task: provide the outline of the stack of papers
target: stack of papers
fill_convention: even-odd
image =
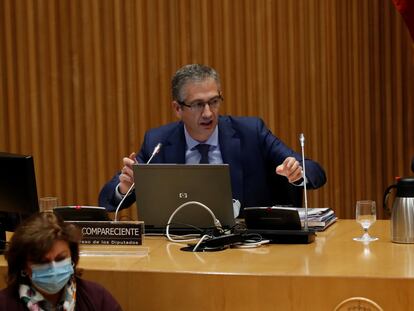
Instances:
[[[318,231],[323,231],[337,220],[337,217],[334,212],[331,208],[325,207],[327,208],[308,208],[308,227]],[[275,206],[275,208],[278,208],[298,211],[301,222],[303,228],[305,219],[305,208],[289,207],[283,207]]]

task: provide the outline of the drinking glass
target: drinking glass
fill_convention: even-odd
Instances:
[[[52,212],[54,208],[58,206],[58,198],[56,197],[43,197],[39,199],[39,210],[42,212]]]
[[[357,201],[356,206],[356,221],[361,224],[364,231],[363,235],[360,237],[353,238],[353,240],[363,242],[369,242],[378,240],[378,237],[372,237],[369,235],[368,230],[372,224],[376,222],[376,205],[375,201],[367,200]]]

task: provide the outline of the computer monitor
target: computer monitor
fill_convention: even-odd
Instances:
[[[14,231],[17,225],[25,218],[39,211],[34,162],[32,155],[25,155],[0,152],[0,240],[4,243],[0,243],[0,252],[4,247],[5,231]]]

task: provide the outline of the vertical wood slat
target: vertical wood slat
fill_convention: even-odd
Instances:
[[[225,100],[222,113],[237,115],[257,115],[264,119],[275,134],[295,149],[299,151],[298,134],[303,131],[307,138],[306,153],[324,166],[328,176],[328,184],[323,188],[309,194],[312,206],[331,206],[344,218],[354,217],[354,202],[363,198],[375,199],[380,207],[383,188],[393,182],[393,176],[409,174],[409,162],[414,153],[414,48],[404,24],[389,0],[344,1],[336,0],[311,1],[251,0],[236,1],[226,0],[151,0],[20,1],[4,0],[0,5],[0,125],[0,151],[34,154],[35,158],[39,195],[57,195],[63,204],[96,204],[100,187],[121,165],[122,156],[138,149],[146,129],[174,120],[170,107],[170,79],[175,70],[185,63],[202,62],[213,66],[221,73]]]
[[[6,101],[15,102],[15,86],[13,74],[14,60],[12,56],[13,54],[13,49],[12,32],[13,34],[12,23],[13,18],[12,15],[10,2],[6,1],[0,11],[4,18],[1,18],[1,39],[2,47],[1,51],[2,59],[1,65],[2,73],[2,77],[6,76],[8,79],[3,78],[1,83],[2,87],[2,93],[0,99],[4,101],[1,108],[2,113],[1,117],[2,117],[1,123],[2,129],[1,133],[7,133],[7,131],[12,129],[11,125],[15,117],[15,109],[16,105],[6,105]],[[14,147],[10,141],[8,134],[2,134],[1,142],[10,147]]]
[[[58,77],[61,69],[59,62],[57,31],[57,9],[55,3],[38,2],[38,20],[40,24],[39,31],[39,44],[43,46],[39,55],[47,55],[47,58],[37,60],[43,69],[40,80],[42,86],[40,91],[42,100],[39,104],[40,111],[46,106],[51,112],[51,117],[44,121],[42,115],[38,115],[41,130],[46,129],[39,137],[39,144],[43,155],[48,152],[43,149],[51,146],[54,151],[53,159],[58,169],[53,169],[53,175],[48,176],[51,181],[57,180],[61,182],[54,184],[57,190],[50,193],[51,196],[58,192],[60,194],[71,190],[67,188],[67,182],[62,182],[65,175],[65,171],[63,165],[65,158],[64,154],[60,153],[63,141],[62,136],[62,105],[59,105],[60,100],[61,90]],[[41,164],[42,158],[35,157],[35,163]],[[48,139],[52,139],[53,146],[47,143]],[[51,136],[46,134],[52,129]],[[47,36],[42,36],[43,33],[47,33]],[[45,183],[41,187],[46,188]],[[44,195],[47,194],[45,190]]]

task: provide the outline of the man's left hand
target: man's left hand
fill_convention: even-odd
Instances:
[[[283,176],[287,177],[290,183],[297,181],[303,177],[302,174],[302,168],[297,160],[293,157],[287,157],[284,161],[283,163],[276,167],[276,173]]]

